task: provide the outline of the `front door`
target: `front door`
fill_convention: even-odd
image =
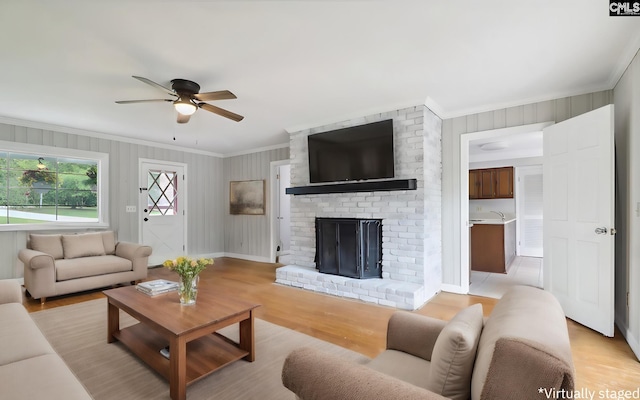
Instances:
[[[186,165],[149,160],[140,160],[140,210],[142,243],[152,247],[153,251],[149,261],[149,265],[158,265],[168,259],[173,259],[186,253],[185,223],[186,189],[185,171]]]
[[[614,335],[614,202],[613,105],[609,105],[548,127],[544,129],[544,223],[543,234],[544,260],[543,264],[544,288],[554,294],[562,305],[566,316],[609,337]]]

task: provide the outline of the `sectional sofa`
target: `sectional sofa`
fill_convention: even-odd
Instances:
[[[65,363],[48,342],[22,304],[22,291],[19,283],[14,280],[0,280],[0,379],[2,383],[0,391],[0,398],[16,400],[48,399],[55,400],[88,400],[92,398]]]

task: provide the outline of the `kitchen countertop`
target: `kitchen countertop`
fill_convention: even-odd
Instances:
[[[469,219],[469,223],[470,225],[477,224],[484,224],[499,225],[503,225],[516,221],[516,218],[505,219],[504,221],[499,218],[493,219],[488,218],[486,219]]]

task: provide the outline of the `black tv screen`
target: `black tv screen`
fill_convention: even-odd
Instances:
[[[310,135],[308,139],[310,182],[315,183],[390,178],[394,177],[393,121],[389,119],[383,121],[326,132]]]

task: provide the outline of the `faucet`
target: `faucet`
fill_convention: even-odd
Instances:
[[[504,213],[503,213],[499,211],[489,211],[491,212],[499,215],[500,216],[502,221],[506,220],[505,219],[505,217]]]

